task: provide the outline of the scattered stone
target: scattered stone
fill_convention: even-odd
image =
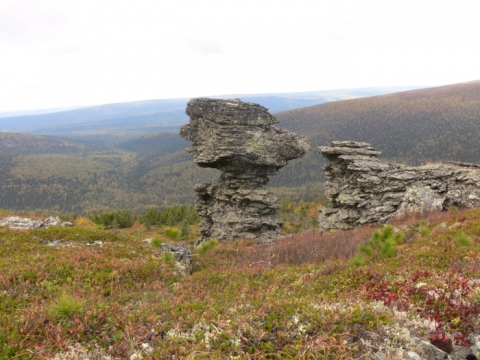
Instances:
[[[143,242],[145,242],[149,244],[151,244],[152,240],[152,238],[146,238],[148,239],[144,239]]]
[[[452,358],[444,351],[438,348],[432,344],[424,340],[418,339],[420,338],[415,338],[416,341],[418,345],[419,345],[422,352],[422,359],[429,360],[442,360],[444,359],[447,360]]]
[[[43,222],[38,220],[32,220],[27,218],[23,218],[15,216],[12,216],[1,219],[0,220],[0,227],[8,227],[11,229],[37,229],[41,227],[43,227]]]
[[[26,230],[42,228],[48,228],[54,226],[72,226],[72,223],[62,221],[58,216],[54,217],[49,217],[44,221],[36,220],[32,220],[27,218],[23,218],[15,216],[12,216],[0,219],[0,227],[8,227],[11,229],[26,229]]]
[[[473,360],[478,358],[473,354],[473,353],[471,349],[467,347],[461,346],[454,346],[451,355],[454,356],[459,357],[463,359]]]
[[[416,352],[410,351],[409,350],[405,356],[406,359],[421,360],[422,360],[420,356]]]
[[[95,242],[90,242],[85,245],[89,246],[94,246],[103,247],[103,242],[101,241],[93,241]]]
[[[223,173],[212,183],[195,185],[197,195],[196,208],[200,216],[201,241],[207,241],[211,238],[222,240],[233,240],[239,238],[250,238],[260,242],[269,242],[281,235],[282,222],[277,215],[279,205],[276,196],[262,187],[269,181],[269,177],[274,175],[291,160],[301,157],[309,151],[310,147],[303,138],[291,132],[275,127],[278,122],[263,106],[238,100],[221,100],[201,98],[190,100],[185,111],[190,117],[190,123],[181,127],[180,136],[193,142],[192,148],[187,149],[199,166],[219,169]]]
[[[330,146],[319,147],[319,151],[329,161],[325,167],[326,183],[326,194],[330,200],[328,205],[320,209],[319,223],[323,231],[334,229],[349,229],[369,223],[383,223],[392,217],[406,214],[410,212],[423,212],[447,209],[451,207],[470,208],[480,206],[480,171],[477,167],[454,164],[450,165],[430,165],[413,167],[383,162],[378,159],[380,152],[375,150],[370,144],[350,141],[333,141]]]
[[[187,275],[192,273],[193,269],[193,255],[189,247],[185,245],[176,244],[162,243],[161,247],[164,252],[170,252],[173,256],[176,262],[175,265],[178,275]]]
[[[50,246],[63,246],[62,242],[58,240],[52,240],[54,241],[46,242],[45,245]]]
[[[58,216],[54,216],[56,217],[49,217],[43,221],[43,226],[47,228],[54,226],[60,226],[64,227],[66,226],[70,226],[74,225],[72,223],[61,220]]]

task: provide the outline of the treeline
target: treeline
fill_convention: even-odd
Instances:
[[[138,221],[147,227],[153,226],[172,226],[180,224],[193,225],[199,221],[199,217],[193,205],[174,205],[160,210],[156,209],[150,209],[141,215],[137,215],[125,210],[121,210],[103,213],[95,212],[88,216],[93,222],[106,228],[128,228],[133,226],[136,221]],[[77,216],[73,215],[72,218]]]
[[[94,212],[88,215],[88,218],[98,225],[108,229],[122,229],[132,227],[137,221],[141,224],[148,228],[152,226],[162,227],[166,225],[168,230],[173,226],[181,227],[183,233],[185,233],[190,225],[198,224],[200,218],[193,205],[174,205],[160,209],[150,209],[142,214],[137,214],[124,210],[120,210],[102,213]],[[303,202],[305,201],[293,202],[283,201],[277,215],[284,221],[284,232],[289,233],[294,233],[311,229],[318,227],[318,211],[322,204],[318,202]],[[77,214],[70,215],[62,215],[61,218],[68,221],[76,220]]]
[[[61,153],[78,153],[88,150],[88,146],[82,142],[70,139],[65,139],[57,137],[49,136],[32,135],[17,133],[8,133],[0,132],[0,151],[5,151],[23,154],[38,154]]]

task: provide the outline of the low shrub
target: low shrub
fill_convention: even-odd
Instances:
[[[89,217],[93,222],[106,228],[127,228],[132,227],[136,219],[135,215],[134,215],[127,211],[119,210],[120,211],[104,213],[103,214],[95,213],[91,214]]]
[[[403,243],[404,234],[400,232],[395,233],[394,227],[388,224],[383,231],[377,229],[369,240],[367,244],[360,245],[359,250],[361,254],[359,254],[354,258],[353,263],[356,265],[362,265],[367,258],[371,259],[372,261],[376,261],[380,259],[393,256],[396,252],[396,245]]]
[[[165,236],[169,238],[170,239],[177,239],[180,237],[180,233],[179,229],[170,227],[166,227],[164,231]]]
[[[83,303],[72,297],[68,295],[62,295],[58,300],[58,301],[53,304],[50,309],[50,316],[55,319],[63,320],[64,319],[68,319],[76,315],[77,315],[83,311]]]
[[[430,235],[430,230],[426,227],[421,227],[420,229],[420,233],[422,237],[429,237]]]
[[[467,246],[471,245],[472,241],[472,240],[470,237],[463,233],[460,233],[457,238],[457,240],[458,244],[463,246]]]
[[[171,226],[176,225],[180,223],[185,223],[189,225],[195,224],[199,221],[199,217],[196,211],[194,206],[190,205],[172,205],[174,206],[167,207],[161,210],[154,209],[150,209],[140,217],[141,223],[145,225],[165,226]]]
[[[160,248],[162,246],[162,242],[159,238],[155,237],[151,239],[151,243],[150,244],[154,247]]]
[[[197,252],[201,254],[203,254],[210,250],[216,246],[218,245],[218,240],[214,238],[212,238],[208,241],[202,242],[197,248]]]

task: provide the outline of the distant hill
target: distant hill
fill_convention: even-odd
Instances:
[[[140,211],[150,207],[160,207],[175,203],[193,203],[195,196],[193,189],[194,183],[210,181],[218,174],[217,170],[200,168],[194,164],[193,159],[184,149],[191,144],[178,136],[178,132],[157,132],[107,145],[100,149],[96,143],[69,141],[52,137],[40,137],[21,134],[12,135],[8,143],[0,139],[0,208],[38,210],[50,209],[60,212],[89,212],[95,210],[129,209]],[[329,144],[333,140],[346,140],[367,141],[383,152],[382,157],[410,164],[453,160],[480,163],[480,81],[465,83],[365,98],[333,102],[274,114],[280,121],[279,126],[305,135],[312,145],[312,152],[304,158],[292,161],[268,185],[281,199],[296,200],[321,200],[323,192],[323,173],[324,159],[316,152],[316,146]],[[17,150],[20,140],[24,147],[23,154]],[[30,141],[36,145],[29,150],[28,145]],[[71,153],[71,147],[79,149]]]
[[[333,140],[351,140],[368,142],[383,152],[381,156],[412,164],[418,164],[430,161],[442,161],[453,160],[471,162],[480,162],[480,80],[420,90],[414,90],[373,97],[335,102],[305,108],[282,112],[275,115],[281,122],[281,126],[308,136],[313,146],[327,145]]]
[[[45,113],[41,111],[37,114],[7,117],[0,115],[0,131],[30,133],[28,134],[71,136],[79,137],[85,140],[112,143],[130,139],[152,132],[178,130],[181,125],[188,122],[188,117],[185,113],[186,105],[189,99],[165,99],[118,103],[86,107],[65,111]],[[239,98],[245,101],[259,103],[270,109],[271,113],[333,101],[383,94],[393,92],[399,89],[394,87],[382,87],[380,88],[358,89],[346,89],[297,93],[246,95],[221,95],[216,98]]]
[[[85,143],[72,139],[66,139],[50,136],[38,136],[16,133],[4,133],[0,132],[0,151],[6,151],[21,154],[37,154],[60,153],[80,153],[85,151],[89,148]],[[89,150],[94,150],[93,148]]]

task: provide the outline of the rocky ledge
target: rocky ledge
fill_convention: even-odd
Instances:
[[[310,147],[302,137],[288,131],[279,129],[274,124],[279,123],[265,107],[236,99],[226,100],[200,98],[190,100],[185,111],[190,117],[190,123],[181,127],[180,136],[193,142],[192,148],[187,149],[199,166],[219,169],[223,173],[212,183],[195,185],[197,195],[196,208],[200,216],[201,240],[206,241],[213,237],[219,240],[233,240],[239,238],[250,238],[260,241],[271,241],[281,234],[281,222],[276,213],[279,207],[276,196],[261,187],[269,181],[269,177],[278,173],[279,169],[286,165],[288,161],[302,156],[309,151]]]
[[[38,220],[34,220],[26,218],[23,218],[15,216],[12,216],[0,219],[0,227],[7,227],[13,229],[29,229],[48,228],[54,226],[72,226],[72,223],[63,221],[57,216],[53,217],[49,217],[43,221]]]
[[[322,230],[327,231],[331,229],[348,229],[368,223],[385,222],[392,217],[404,214],[411,211],[420,212],[447,209],[451,207],[468,208],[480,206],[480,169],[474,164],[455,163],[414,167],[384,162],[377,158],[382,153],[377,151],[368,143],[349,141],[333,141],[330,146],[319,147],[319,152],[329,161],[325,167],[326,183],[326,194],[330,201],[328,205],[320,209],[319,223]]]

